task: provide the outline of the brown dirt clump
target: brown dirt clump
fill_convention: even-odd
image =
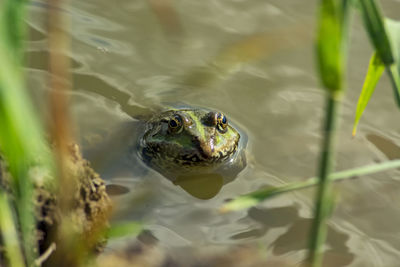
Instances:
[[[34,199],[35,207],[35,214],[37,222],[36,226],[39,254],[42,255],[51,245],[57,247],[56,252],[52,253],[50,263],[62,259],[56,255],[61,254],[70,246],[75,245],[76,249],[90,251],[99,251],[104,246],[105,242],[102,234],[108,225],[107,221],[111,208],[111,203],[105,189],[105,183],[99,176],[90,166],[89,162],[82,158],[78,145],[74,144],[69,146],[66,168],[66,177],[73,185],[73,192],[63,192],[63,188],[57,190],[55,186],[35,185],[35,195]],[[0,184],[8,193],[13,200],[13,197],[9,185],[10,176],[8,172],[6,163],[0,157]],[[60,197],[64,194],[68,194],[69,206],[67,211],[60,206]],[[77,237],[74,242],[67,244],[64,242],[65,234],[62,233],[66,228],[68,232],[67,235]],[[0,255],[0,266],[3,266],[1,259],[5,255]],[[0,254],[3,254],[1,244],[0,245]]]

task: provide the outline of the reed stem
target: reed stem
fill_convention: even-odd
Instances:
[[[323,134],[324,134],[322,146],[321,157],[319,168],[319,185],[316,194],[316,205],[314,213],[314,219],[312,224],[310,241],[309,260],[312,267],[317,267],[321,266],[323,257],[322,256],[323,244],[325,243],[327,230],[326,223],[332,209],[332,201],[331,182],[329,176],[333,169],[335,153],[335,131],[337,122],[339,102],[339,95],[334,93],[329,93],[326,100],[326,107],[327,105],[324,130]]]

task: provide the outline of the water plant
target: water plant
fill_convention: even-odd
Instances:
[[[45,179],[52,170],[51,158],[42,134],[41,126],[32,106],[29,98],[26,94],[22,68],[24,49],[23,43],[25,36],[25,8],[26,2],[22,0],[5,0],[0,3],[0,126],[0,150],[7,163],[8,169],[12,177],[9,182],[9,189],[15,198],[11,199],[6,194],[4,186],[0,189],[0,203],[2,207],[0,211],[1,222],[0,227],[8,261],[11,266],[24,266],[25,262],[30,267],[36,257],[37,249],[35,242],[34,230],[35,224],[32,199],[33,195],[33,177],[32,173],[34,169],[39,170],[43,175],[35,175],[35,178],[41,177]],[[15,230],[20,228],[21,234],[21,239]],[[29,128],[29,134],[26,133]]]

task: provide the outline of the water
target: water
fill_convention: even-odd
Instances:
[[[186,247],[228,247],[239,244],[263,244],[266,254],[283,257],[298,263],[305,255],[307,233],[312,214],[313,190],[306,190],[281,196],[249,210],[223,215],[217,213],[217,208],[227,199],[255,190],[264,185],[275,185],[300,180],[315,175],[321,138],[320,132],[324,109],[323,97],[315,71],[313,54],[316,1],[268,0],[202,1],[166,1],[164,6],[157,0],[117,1],[72,1],[62,9],[71,21],[70,33],[71,49],[68,53],[71,60],[73,86],[70,108],[77,127],[75,134],[86,155],[107,182],[124,187],[130,191],[116,198],[118,210],[115,220],[141,220],[163,246],[171,249]],[[176,186],[155,172],[144,169],[140,163],[126,156],[126,150],[138,134],[139,118],[161,106],[182,105],[205,106],[222,111],[246,132],[248,139],[247,149],[248,165],[233,182],[224,184],[191,185],[192,189]],[[398,186],[398,170],[343,182],[334,186],[337,196],[336,209],[329,223],[328,249],[325,266],[397,266],[400,253],[400,241],[397,231],[400,220]],[[338,171],[399,157],[400,132],[399,113],[394,103],[388,78],[383,77],[361,121],[357,136],[350,138],[356,103],[372,48],[356,14],[352,30],[348,76],[348,88],[341,113],[338,147]],[[47,88],[48,71],[45,20],[46,5],[40,1],[32,1],[29,7],[31,15],[28,21],[32,35],[28,45],[28,83],[40,107],[45,111],[40,101]],[[395,19],[400,9],[400,1],[382,1],[385,14]],[[193,194],[193,188],[201,191]]]

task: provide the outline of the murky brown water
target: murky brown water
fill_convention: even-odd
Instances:
[[[74,1],[63,9],[70,19],[71,57],[74,89],[71,93],[71,111],[77,125],[76,135],[86,154],[96,168],[109,183],[116,185],[112,190],[124,193],[116,198],[118,210],[115,220],[134,220],[143,222],[160,243],[170,248],[189,246],[200,247],[226,247],[237,244],[252,243],[261,244],[267,255],[278,255],[295,262],[303,260],[307,244],[307,233],[312,213],[313,190],[308,190],[282,196],[245,211],[223,215],[217,214],[217,208],[226,200],[254,190],[264,185],[278,185],[286,182],[297,181],[315,175],[320,141],[320,127],[323,114],[323,98],[313,64],[313,44],[315,1],[282,0],[278,1],[250,0],[164,1],[169,5],[160,5],[157,0],[116,1]],[[126,149],[137,136],[138,118],[159,106],[184,105],[202,106],[222,111],[246,132],[248,165],[235,180],[224,185],[209,181],[176,186],[156,172],[146,169],[136,160],[126,156]],[[397,232],[400,221],[398,170],[344,182],[336,185],[337,199],[336,209],[329,224],[328,251],[325,266],[397,266],[400,255],[400,237]],[[386,76],[380,83],[362,120],[356,139],[350,136],[356,103],[371,51],[366,35],[359,22],[359,17],[355,16],[350,50],[348,91],[343,105],[338,145],[338,170],[349,168],[400,157],[400,114],[394,103],[390,86]],[[44,17],[47,7],[42,1],[31,1],[29,22],[31,33],[28,55],[30,59],[28,70],[29,85],[39,100],[46,87],[48,75],[47,64],[47,50]],[[386,14],[395,19],[399,19],[400,1],[383,1]]]

